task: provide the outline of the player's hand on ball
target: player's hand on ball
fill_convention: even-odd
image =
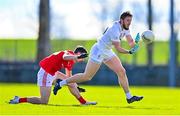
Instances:
[[[136,37],[135,38],[135,43],[138,43],[140,40],[140,33],[137,33]]]
[[[83,53],[81,54],[76,58],[79,59],[80,59],[88,57],[88,54],[87,53]]]
[[[129,54],[134,54],[136,51],[137,53],[137,51],[139,48],[139,44],[137,42],[134,47],[130,49],[132,50],[129,51]]]

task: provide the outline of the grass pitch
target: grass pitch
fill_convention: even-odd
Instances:
[[[78,101],[71,95],[66,87],[62,88],[59,92],[57,96],[51,95],[50,100],[48,105],[35,105],[27,103],[17,104],[10,104],[6,103],[15,95],[23,97],[28,96],[39,96],[39,88],[34,84],[4,84],[0,83],[0,115],[30,115],[118,115],[116,114],[123,115],[143,115],[148,114],[155,115],[171,115],[180,114],[180,88],[155,87],[131,87],[131,92],[137,95],[142,95],[145,97],[142,101],[130,104],[127,104],[122,88],[115,86],[88,86],[80,85],[87,90],[87,92],[82,94],[87,100],[96,101],[99,103],[95,106],[83,106],[79,105]]]

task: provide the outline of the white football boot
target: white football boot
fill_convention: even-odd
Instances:
[[[91,101],[93,102],[88,101],[84,104],[81,105],[96,105],[98,103],[96,102],[95,102]]]
[[[21,99],[17,96],[14,96],[14,99],[11,99],[9,102],[9,104],[18,104],[19,103],[19,99]]]

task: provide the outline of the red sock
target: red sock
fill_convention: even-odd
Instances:
[[[19,103],[27,102],[27,98],[20,98],[19,101]]]
[[[86,101],[81,95],[78,99],[78,100],[81,104],[85,104],[86,102]]]

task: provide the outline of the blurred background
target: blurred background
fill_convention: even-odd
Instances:
[[[153,31],[155,35],[155,41],[151,44],[146,45],[141,41],[140,50],[134,55],[125,55],[117,53],[127,71],[128,78],[131,85],[144,85],[167,86],[173,87],[180,86],[180,53],[179,55],[180,48],[179,44],[180,40],[180,0],[98,0],[0,0],[0,77],[0,82],[36,83],[36,77],[39,67],[38,62],[45,57],[52,53],[57,51],[69,49],[73,50],[76,45],[84,45],[89,51],[91,47],[96,41],[97,38],[102,34],[106,27],[114,21],[118,20],[121,13],[125,11],[130,11],[133,15],[133,20],[130,28],[132,36],[135,37],[136,33],[145,31],[149,29]],[[82,84],[99,85],[118,85],[117,76],[103,64],[102,67],[91,81]],[[72,73],[83,72],[86,64],[86,62],[76,64]],[[121,43],[123,47],[128,48],[125,38]]]

